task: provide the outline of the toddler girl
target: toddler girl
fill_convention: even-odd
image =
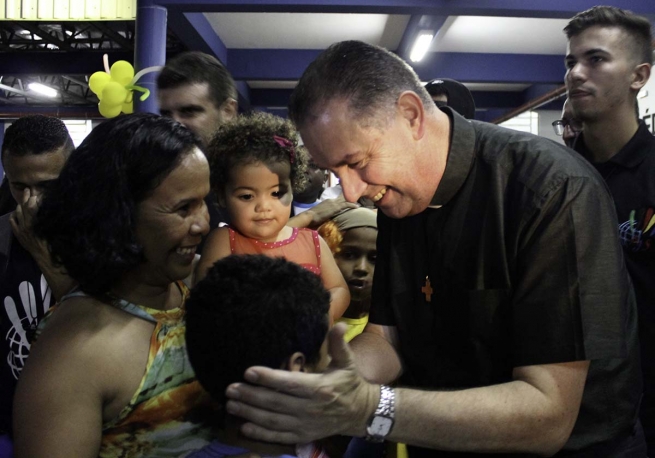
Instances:
[[[290,215],[293,193],[302,190],[308,158],[306,151],[298,145],[298,136],[292,124],[284,119],[265,113],[256,113],[251,115],[239,117],[236,121],[221,126],[209,146],[207,153],[211,170],[212,187],[215,191],[220,205],[227,209],[230,226],[214,229],[208,236],[197,268],[195,282],[200,281],[214,262],[231,254],[262,254],[273,257],[283,257],[302,266],[321,277],[324,286],[331,293],[330,316],[331,322],[341,317],[348,306],[350,299],[348,288],[325,241],[315,231],[287,226]]]

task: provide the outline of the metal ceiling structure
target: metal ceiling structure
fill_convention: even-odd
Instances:
[[[122,59],[132,61],[134,51],[135,21],[46,22],[40,21],[1,21],[0,26],[0,106],[7,117],[17,113],[46,110],[50,112],[56,110],[64,115],[82,113],[87,117],[95,111],[99,99],[89,90],[88,81],[91,74],[103,68],[103,54],[108,53],[113,61]],[[169,33],[167,39],[167,52],[174,54],[188,49],[173,33]],[[58,90],[58,95],[53,98],[28,89],[31,83],[40,83]]]

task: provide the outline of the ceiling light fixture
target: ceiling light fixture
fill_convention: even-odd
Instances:
[[[55,97],[59,94],[58,93],[55,89],[52,88],[39,83],[30,83],[28,86],[29,89],[40,94],[50,97]]]
[[[410,53],[410,60],[413,62],[418,62],[422,60],[429,49],[433,38],[434,34],[430,32],[421,32],[418,36]]]

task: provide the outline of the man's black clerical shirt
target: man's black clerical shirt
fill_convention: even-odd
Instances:
[[[468,121],[444,108],[452,120],[451,144],[445,171],[430,207],[418,215],[396,220],[379,213],[378,248],[370,322],[397,328],[405,371],[401,385],[436,390],[462,389],[511,382],[514,367],[587,360],[591,362],[578,420],[561,456],[621,456],[614,447],[633,433],[641,391],[638,355],[636,304],[617,237],[616,218],[612,199],[601,177],[582,158],[550,140],[475,121]],[[411,457],[464,456],[411,447]],[[429,302],[425,280],[429,279],[432,292]]]

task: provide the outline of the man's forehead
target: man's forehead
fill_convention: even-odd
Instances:
[[[602,51],[610,53],[614,51],[617,46],[620,46],[622,50],[629,35],[621,27],[615,26],[610,26],[596,25],[588,28],[576,35],[570,38],[567,47],[567,51],[569,54],[574,47],[577,52],[584,53],[594,51]]]
[[[46,153],[38,154],[16,155],[6,154],[5,161],[5,172],[9,172],[13,174],[36,173],[59,174],[65,163],[69,155],[64,147]]]
[[[179,105],[191,100],[205,100],[209,94],[209,86],[207,82],[199,82],[197,83],[184,83],[177,86],[162,89],[158,89],[158,97],[161,102],[177,102]]]

